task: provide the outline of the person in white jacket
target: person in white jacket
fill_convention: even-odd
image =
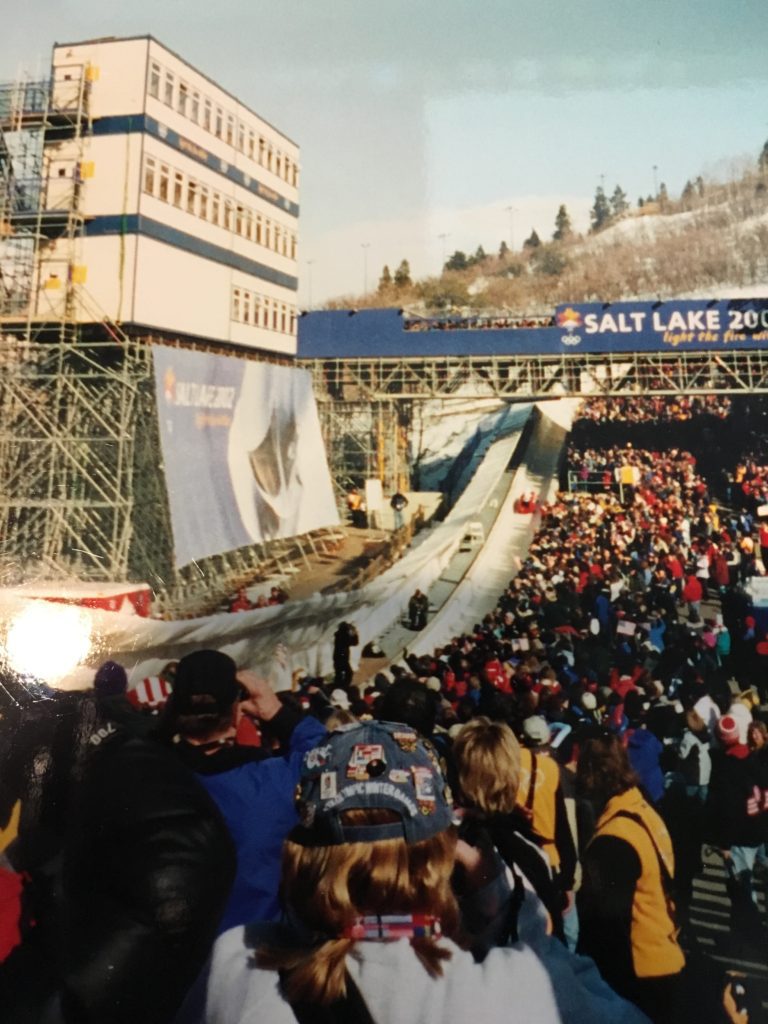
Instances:
[[[542,933],[532,942],[492,948],[480,963],[468,950],[459,904],[471,903],[473,914],[463,921],[503,917],[493,902],[505,878],[499,857],[457,841],[450,795],[433,753],[408,726],[373,721],[344,727],[330,734],[326,744],[306,754],[297,801],[302,824],[291,833],[284,850],[282,891],[290,924],[232,929],[217,940],[205,988],[203,1019],[207,1024],[276,1024],[332,1020],[382,1024],[532,1024],[643,1024],[646,1016],[607,987],[591,960],[571,954],[559,941]]]

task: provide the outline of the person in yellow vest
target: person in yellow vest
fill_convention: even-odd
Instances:
[[[516,802],[517,813],[527,822],[530,836],[541,848],[548,858],[555,886],[561,895],[563,913],[570,908],[577,859],[574,841],[568,820],[559,765],[549,752],[550,730],[545,718],[533,714],[522,723],[520,779]]]
[[[580,792],[590,801],[597,816],[595,831],[582,856],[582,882],[577,899],[580,928],[578,950],[594,959],[606,981],[619,993],[640,1007],[655,1024],[672,1024],[688,1018],[679,1016],[685,956],[680,946],[671,892],[674,874],[674,857],[671,839],[662,818],[644,798],[619,736],[605,733],[585,741],[577,766],[577,784]]]

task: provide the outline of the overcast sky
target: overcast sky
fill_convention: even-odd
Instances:
[[[618,182],[633,201],[653,190],[655,177],[676,196],[689,176],[723,177],[740,157],[755,160],[768,134],[768,22],[765,0],[644,0],[386,0],[380,3],[369,0],[150,0],[29,0],[4,16],[0,39],[0,76],[10,80],[23,70],[46,70],[52,44],[107,35],[152,34],[296,140],[302,149],[300,306],[319,302],[332,295],[355,294],[375,284],[384,262],[393,268],[405,256],[417,276],[438,273],[443,255],[456,249],[496,251],[502,238],[518,248],[534,226],[542,237],[550,237],[558,205],[565,201],[577,227],[585,228],[596,186],[603,182],[609,194]]]

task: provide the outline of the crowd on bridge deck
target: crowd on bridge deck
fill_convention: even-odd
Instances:
[[[583,418],[599,423],[608,423],[617,421],[634,423],[681,422],[690,420],[704,413],[723,419],[731,413],[732,401],[727,395],[717,395],[692,396],[680,395],[670,399],[660,396],[631,396],[591,397],[584,403]]]
[[[5,702],[0,719],[0,876],[5,892],[0,945],[0,998],[6,1024],[39,1019],[56,1024],[168,1024],[335,1019],[411,1024],[479,1016],[488,1022],[746,1022],[738,983],[698,957],[687,911],[705,840],[720,850],[727,867],[734,938],[764,950],[766,931],[753,898],[753,866],[763,856],[768,824],[768,746],[757,703],[768,696],[768,642],[742,587],[746,579],[764,573],[756,508],[718,505],[690,452],[595,444],[588,456],[597,468],[631,467],[623,494],[566,492],[539,508],[540,529],[493,611],[430,655],[411,655],[358,688],[348,660],[355,625],[349,624],[332,681],[297,676],[295,690],[283,695],[218,651],[192,651],[175,666],[172,694],[160,716],[135,710],[126,695],[126,673],[112,661],[101,667],[88,694],[51,694],[19,710]],[[8,676],[3,691],[25,699],[22,683]],[[762,474],[757,463],[744,460],[744,479]],[[570,451],[572,469],[584,457]]]
[[[440,317],[412,317],[404,320],[404,330],[413,332],[463,330],[529,329],[555,326],[555,319],[551,316],[532,316],[524,317],[475,315],[477,316],[455,316],[447,315]]]

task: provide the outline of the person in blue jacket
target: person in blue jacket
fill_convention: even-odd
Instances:
[[[297,822],[294,798],[303,754],[323,741],[327,731],[316,718],[302,715],[294,706],[282,703],[267,682],[250,670],[240,670],[229,656],[213,649],[190,653],[179,661],[172,695],[166,708],[165,731],[179,757],[195,772],[222,813],[237,850],[236,876],[220,925],[220,931],[248,922],[276,920],[280,914],[278,896],[281,850],[284,839]],[[237,743],[237,729],[243,715],[250,715],[264,725],[281,750],[276,756],[264,747],[243,746]]]

